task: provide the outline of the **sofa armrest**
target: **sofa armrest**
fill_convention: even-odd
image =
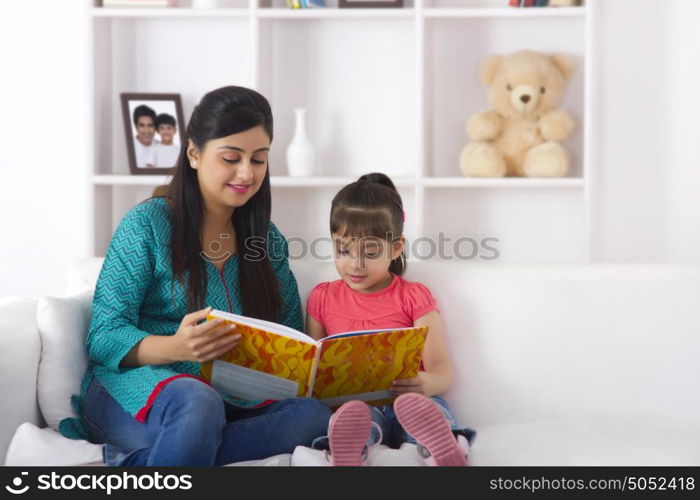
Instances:
[[[36,321],[37,300],[14,297],[0,298],[0,396],[3,408],[0,423],[0,457],[4,463],[6,451],[10,441],[19,425],[24,422],[30,422],[41,427],[43,423],[37,400],[37,377],[41,348],[41,343]]]

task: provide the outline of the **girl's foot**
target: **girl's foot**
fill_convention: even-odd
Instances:
[[[428,465],[447,466],[464,466],[468,465],[467,457],[469,448],[466,439],[456,439],[448,423],[439,407],[429,398],[417,393],[406,393],[398,397],[394,403],[394,408],[397,418],[407,433],[415,439],[423,449],[428,451],[428,456],[423,456],[424,460]]]
[[[369,407],[363,401],[353,400],[345,403],[332,415],[329,424],[329,438],[330,456],[329,460],[333,466],[358,466],[365,465],[367,456],[367,443],[372,425]]]

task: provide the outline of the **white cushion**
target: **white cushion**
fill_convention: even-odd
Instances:
[[[700,423],[691,419],[676,420],[649,418],[624,418],[614,417],[571,420],[543,420],[527,422],[515,422],[480,426],[471,454],[471,464],[478,466],[700,466]]]
[[[75,416],[70,401],[72,395],[80,393],[80,385],[87,366],[87,356],[84,344],[91,318],[92,290],[87,290],[77,295],[65,298],[45,297],[39,300],[37,307],[37,322],[42,344],[38,373],[37,388],[39,406],[48,426],[58,431],[58,424],[62,419]]]
[[[0,414],[0,461],[5,456],[8,445],[18,426],[24,422],[32,422],[38,425],[42,422],[37,402],[36,388],[37,384],[37,375],[41,346],[40,338],[36,324],[36,313],[37,301],[18,297],[0,298],[0,395],[2,399]]]
[[[405,443],[398,449],[393,449],[383,445],[377,445],[370,448],[367,459],[367,466],[424,466],[425,464],[420,457],[414,444]],[[294,451],[291,457],[291,466],[330,466],[329,462],[325,459],[325,451],[318,450],[303,446],[297,446]]]
[[[262,466],[266,467],[271,466],[290,466],[291,454],[280,454],[257,460],[244,461],[228,464],[225,466],[255,466],[257,467]]]
[[[66,438],[54,430],[47,428],[41,429],[30,423],[23,423],[17,429],[7,451],[5,466],[65,466],[99,463],[103,462],[102,451],[102,445],[97,445],[84,440],[75,440]]]
[[[97,465],[103,464],[102,445],[94,444],[84,440],[75,440],[66,438],[54,430],[47,428],[39,428],[30,423],[24,423],[19,426],[8,448],[5,466],[61,466],[82,465],[86,464]],[[290,466],[291,454],[280,454],[262,459],[232,463],[228,466]]]

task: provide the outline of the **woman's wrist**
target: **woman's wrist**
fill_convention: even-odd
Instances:
[[[165,359],[165,364],[182,361],[184,360],[179,354],[177,338],[173,335],[167,335],[163,336],[158,336],[162,339],[160,347],[160,351]]]
[[[175,362],[181,360],[178,354],[177,343],[174,336],[157,335],[153,334],[144,338],[128,352],[121,365],[135,367],[149,365],[163,365]]]

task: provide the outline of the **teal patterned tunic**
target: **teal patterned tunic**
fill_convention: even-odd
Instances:
[[[160,389],[172,379],[182,376],[200,376],[199,364],[194,362],[178,362],[165,365],[149,365],[138,367],[120,367],[121,360],[136,344],[149,335],[174,335],[186,313],[187,290],[175,279],[172,272],[170,207],[164,198],[154,198],[137,205],[126,214],[115,231],[98,278],[92,305],[92,318],[86,343],[89,361],[81,387],[81,394],[73,396],[72,403],[77,414],[81,415],[82,402],[93,376],[125,410],[140,421],[145,421],[149,410]],[[272,222],[268,234],[268,251],[273,270],[279,281],[283,305],[281,323],[299,330],[303,329],[301,307],[297,284],[288,264],[287,242]],[[222,271],[205,258],[208,282],[205,304],[215,309],[243,314],[239,291],[238,256],[234,255],[227,260]],[[87,432],[80,417],[61,420],[59,429],[64,436],[76,439],[87,439]],[[260,406],[265,401],[240,401],[221,394],[227,402],[244,407]],[[185,272],[185,285],[190,276]]]

